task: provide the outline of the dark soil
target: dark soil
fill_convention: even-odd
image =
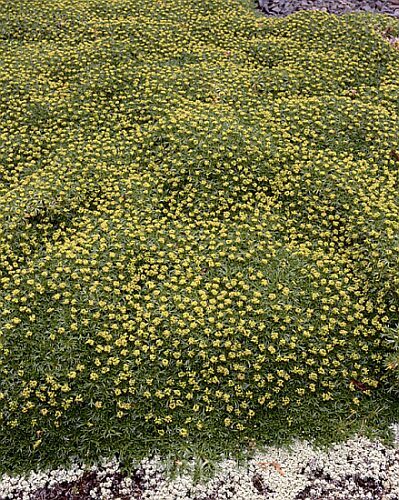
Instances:
[[[81,478],[75,481],[59,483],[52,487],[46,486],[37,490],[33,493],[32,500],[93,500],[92,491],[98,491],[103,481],[109,478],[112,482],[110,490],[113,497],[117,497],[121,500],[141,499],[142,495],[143,487],[139,471],[131,476],[133,480],[133,491],[127,496],[120,493],[120,485],[125,476],[118,472],[100,479],[95,471],[91,471],[83,474]],[[102,497],[99,493],[98,498]]]
[[[346,500],[364,498],[369,498],[375,500],[383,500],[386,496],[386,492],[381,482],[372,478],[364,479],[357,476],[348,476],[339,480],[333,480],[321,474],[320,479],[324,480],[323,486],[312,484],[296,495],[295,500]],[[348,486],[348,482],[352,483],[352,487]]]

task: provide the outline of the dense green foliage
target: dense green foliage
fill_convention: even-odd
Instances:
[[[155,448],[182,447],[184,442],[223,450],[226,444],[283,440],[291,436],[327,435],[337,437],[364,424],[386,426],[397,410],[391,395],[398,317],[399,183],[399,85],[397,79],[399,53],[380,34],[388,28],[397,33],[398,23],[387,17],[352,15],[339,18],[318,12],[297,14],[285,19],[264,19],[239,0],[110,0],[0,1],[0,145],[0,327],[0,366],[1,468],[6,469],[59,462],[72,453],[87,459],[118,452],[127,459]]]

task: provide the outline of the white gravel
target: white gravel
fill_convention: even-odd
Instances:
[[[58,487],[64,488],[65,495],[56,498],[83,498],[123,500],[131,499],[154,500],[225,500],[229,499],[240,500],[317,500],[399,500],[399,425],[393,426],[395,441],[392,447],[386,447],[379,442],[360,437],[330,447],[328,451],[317,450],[305,442],[296,442],[289,448],[270,448],[257,452],[245,466],[239,466],[235,460],[225,460],[217,465],[216,473],[212,479],[196,485],[187,471],[174,479],[168,479],[163,462],[159,457],[143,460],[137,467],[131,477],[121,477],[118,460],[105,461],[92,468],[76,465],[68,469],[58,469],[21,476],[3,475],[0,479],[0,499],[9,500],[16,499],[31,500],[36,498],[45,499]],[[85,481],[89,477],[84,491],[78,489]],[[67,496],[67,491],[79,496]]]

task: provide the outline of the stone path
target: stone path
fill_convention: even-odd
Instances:
[[[258,0],[259,7],[268,15],[281,17],[288,15],[300,10],[319,10],[334,14],[342,14],[350,12],[356,12],[361,11],[372,12],[391,15],[399,18],[399,0]]]

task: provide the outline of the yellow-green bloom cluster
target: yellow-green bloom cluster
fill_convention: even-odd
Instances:
[[[398,52],[380,34],[385,29],[398,30],[398,24],[386,17],[352,15],[339,18],[318,12],[299,13],[283,20],[258,17],[240,0],[160,0],[25,0],[10,2],[0,1],[0,285],[0,443],[6,469],[17,460],[54,460],[77,450],[90,456],[143,442],[149,448],[164,440],[209,439],[209,435],[274,440],[318,408],[338,419],[365,413],[385,398],[389,381],[384,359],[393,349],[389,339],[398,324],[399,244]]]

